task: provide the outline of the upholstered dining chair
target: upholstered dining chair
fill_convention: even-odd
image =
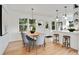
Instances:
[[[23,42],[24,48],[27,44],[28,45],[29,42],[26,37],[25,33],[21,32],[21,34]]]
[[[41,34],[37,37],[36,42],[37,47],[39,45],[45,47],[45,38],[44,34]]]
[[[26,36],[26,33],[21,32],[23,33],[21,33],[23,42],[24,47],[29,48],[29,53],[30,51],[31,46],[33,46],[33,44],[32,44],[34,39],[30,38],[27,34]]]
[[[37,37],[36,42],[36,55],[37,53],[37,47],[40,46],[44,48],[45,46],[45,38],[44,34],[41,34]]]

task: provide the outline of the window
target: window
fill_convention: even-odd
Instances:
[[[27,25],[28,21],[27,23],[27,18],[22,18],[24,19],[19,19],[19,31],[26,31],[27,29]]]
[[[36,21],[37,20],[33,19],[21,18],[23,19],[19,19],[19,31],[27,31],[27,28],[34,31],[36,30]]]
[[[31,31],[36,31],[36,20],[34,19],[29,19],[29,27]]]
[[[36,24],[35,19],[29,19],[29,24],[35,24],[35,22]]]
[[[55,23],[56,22],[52,21],[52,30],[55,30]]]

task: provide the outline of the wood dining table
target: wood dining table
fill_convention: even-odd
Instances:
[[[40,32],[36,32],[32,33],[30,32],[26,32],[26,34],[35,40],[36,40],[37,37],[43,33]]]
[[[37,32],[32,33],[30,32],[26,32],[27,35],[33,39],[33,49],[35,45],[35,41],[36,42],[38,36],[42,34],[43,33]]]

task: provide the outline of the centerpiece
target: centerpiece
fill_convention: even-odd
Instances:
[[[29,31],[32,33],[34,33],[36,29],[35,26],[32,26],[31,30]]]

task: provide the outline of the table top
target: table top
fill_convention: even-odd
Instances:
[[[37,32],[33,33],[29,32],[25,33],[29,36],[34,37],[38,36],[43,33]]]

